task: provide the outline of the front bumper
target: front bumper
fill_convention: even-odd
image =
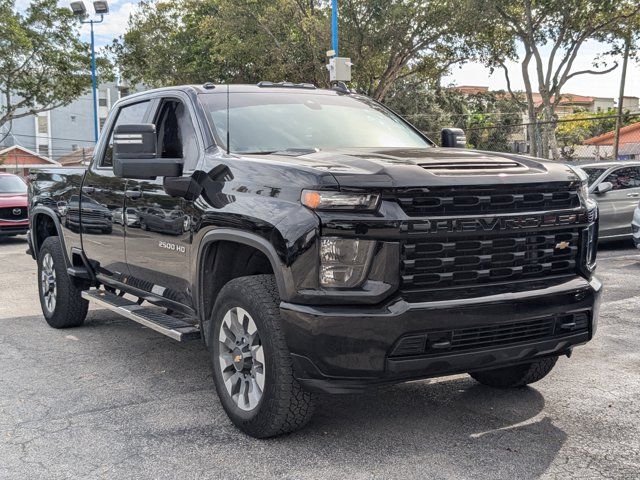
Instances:
[[[29,224],[28,219],[24,221],[14,222],[8,222],[0,221],[0,236],[9,235],[19,235],[26,234],[29,228]]]
[[[595,332],[602,284],[596,277],[589,281],[579,277],[571,277],[541,284],[523,286],[509,293],[472,298],[428,302],[410,303],[400,299],[381,307],[346,306],[322,307],[281,303],[281,313],[287,343],[293,359],[295,376],[302,385],[309,390],[333,393],[342,393],[359,391],[371,386],[500,367],[568,353],[572,347],[589,341]],[[407,337],[426,337],[437,334],[439,341],[443,332],[479,328],[508,327],[516,322],[532,322],[538,319],[555,318],[573,312],[586,313],[587,323],[583,330],[540,338],[462,350],[434,352],[400,356],[396,355],[399,341]]]

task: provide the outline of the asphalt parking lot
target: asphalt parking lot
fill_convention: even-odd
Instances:
[[[601,250],[598,274],[606,282],[599,329],[593,342],[575,350],[572,359],[562,358],[550,376],[531,387],[513,391],[501,391],[478,385],[465,375],[389,387],[364,395],[321,398],[315,417],[306,429],[285,437],[259,441],[238,432],[226,417],[216,397],[204,348],[199,342],[183,345],[105,310],[92,310],[84,327],[67,330],[50,329],[41,316],[36,287],[36,264],[25,254],[26,242],[21,238],[0,241],[0,479],[124,478],[340,478],[640,478],[640,253],[627,243],[608,245]]]

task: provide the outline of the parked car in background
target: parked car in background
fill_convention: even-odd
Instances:
[[[632,225],[633,239],[636,247],[640,249],[640,202],[634,212],[633,220],[632,221]]]
[[[599,240],[632,238],[632,231],[631,224],[637,204],[640,199],[640,162],[600,162],[592,164],[582,165],[581,167],[589,177],[589,192],[593,199],[597,201],[599,205],[600,225]]]
[[[137,209],[133,208],[127,208],[123,215],[123,208],[119,208],[113,211],[113,223],[117,223],[121,225],[124,225],[132,227],[140,225],[140,221]]]
[[[16,175],[4,173],[0,173],[0,237],[26,234],[29,227],[27,208],[28,203],[27,192],[27,186],[23,179]]]

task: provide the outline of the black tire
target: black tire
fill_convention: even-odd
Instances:
[[[482,384],[493,387],[502,388],[510,388],[521,387],[538,381],[542,379],[550,373],[557,361],[558,357],[549,357],[530,363],[492,370],[473,372],[469,375]]]
[[[57,236],[45,238],[39,253],[38,264],[38,284],[40,301],[43,313],[48,324],[54,328],[63,328],[76,327],[82,325],[86,317],[88,309],[88,301],[81,297],[82,288],[74,283],[67,272],[63,248]],[[43,275],[43,271],[47,268],[44,264],[48,254],[51,258],[55,275],[53,282],[55,283],[55,304],[51,305],[47,303]]]
[[[291,357],[282,331],[279,307],[280,300],[275,280],[272,275],[261,275],[234,279],[224,286],[218,295],[209,324],[208,339],[208,348],[210,352],[215,386],[222,405],[231,420],[239,429],[255,438],[266,438],[298,430],[308,423],[313,413],[314,405],[312,394],[304,390],[294,378]],[[244,309],[251,316],[257,330],[264,355],[263,373],[264,377],[264,389],[256,406],[250,410],[241,409],[237,400],[233,399],[225,384],[219,354],[225,344],[220,342],[219,337],[225,315],[234,309]]]

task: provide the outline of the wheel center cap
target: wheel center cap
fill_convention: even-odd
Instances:
[[[233,363],[234,366],[237,371],[240,372],[244,370],[249,370],[251,367],[251,356],[246,354],[241,347],[239,347],[234,349],[232,353]]]

